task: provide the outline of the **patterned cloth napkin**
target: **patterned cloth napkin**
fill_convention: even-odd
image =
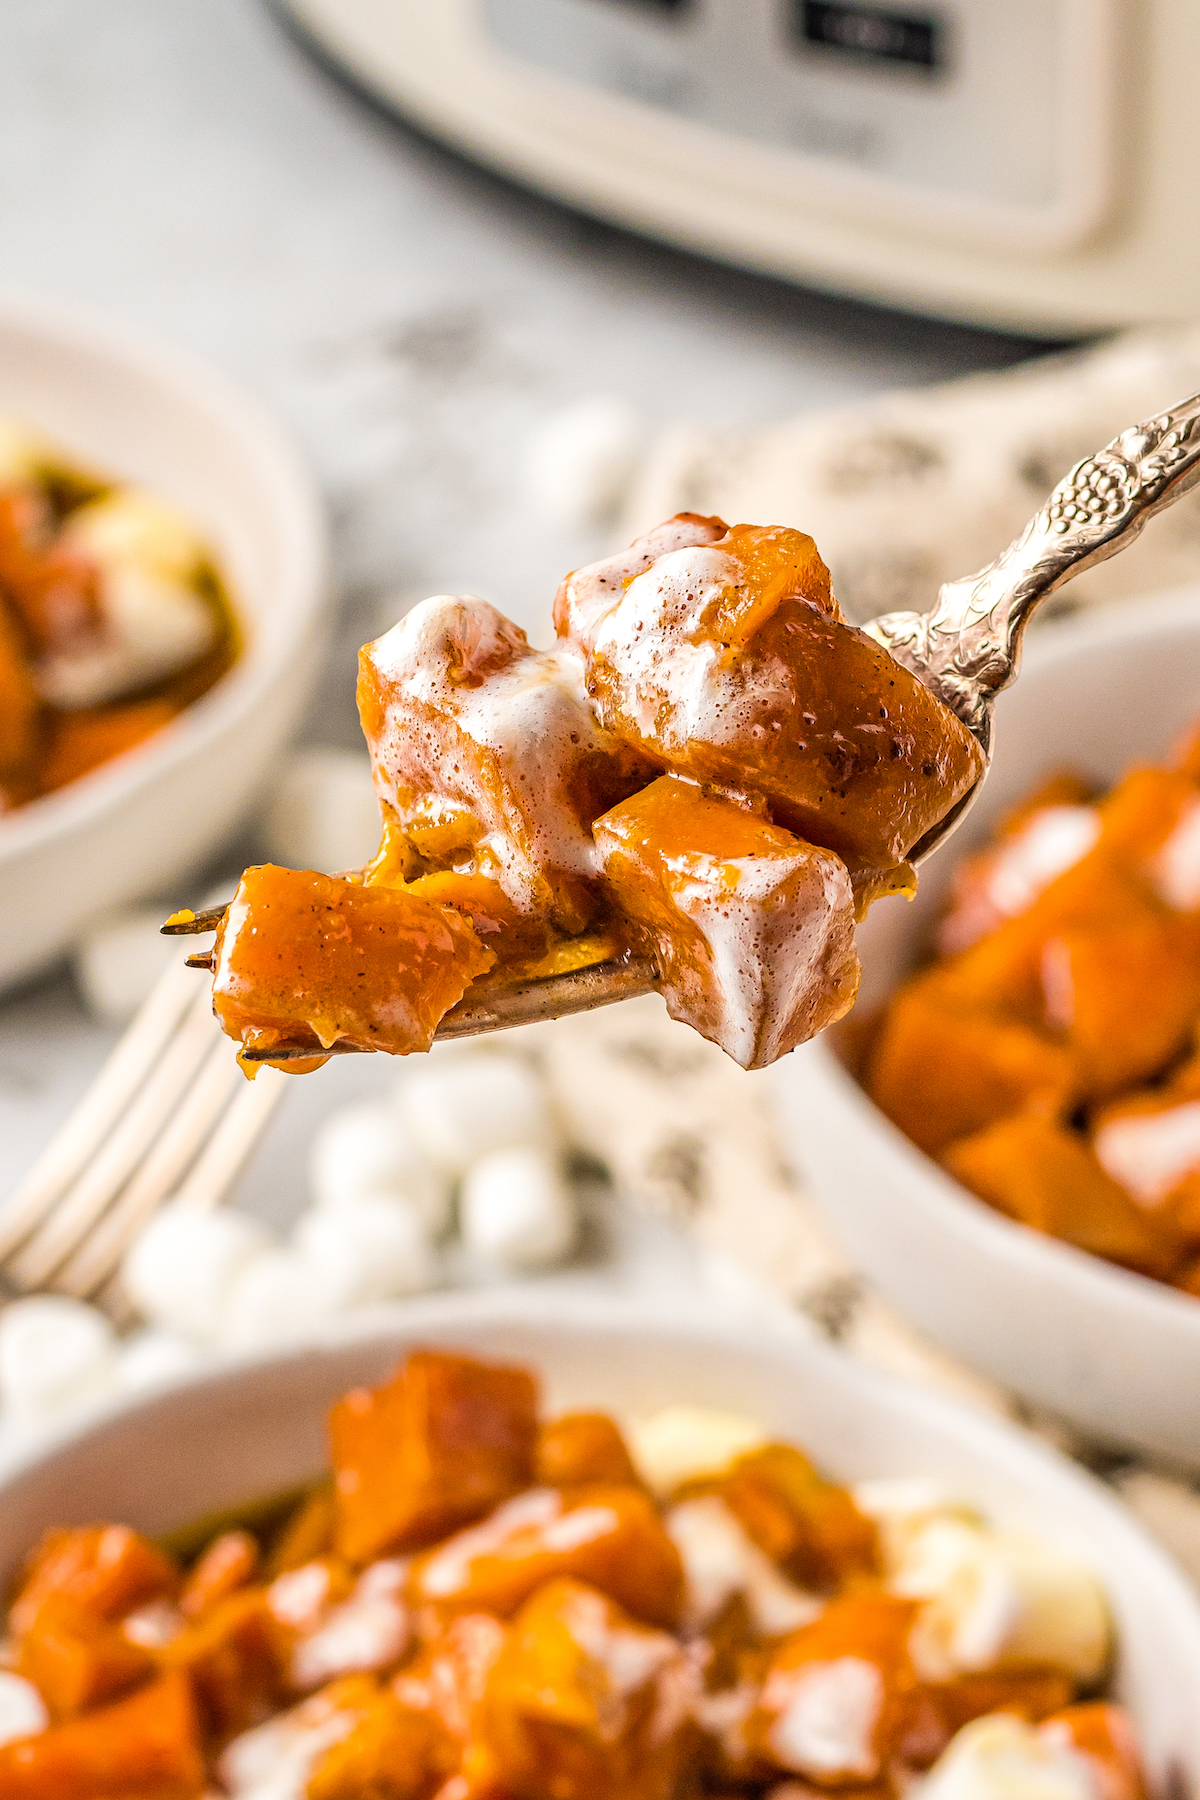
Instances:
[[[846,615],[860,622],[881,611],[928,607],[940,583],[982,567],[1012,540],[1069,467],[1129,426],[1200,389],[1200,328],[1132,334],[1090,350],[749,431],[680,424],[655,445],[636,484],[626,519],[629,537],[681,509],[720,514],[728,519],[793,524],[812,533],[832,572]],[[629,1199],[684,1224],[704,1253],[745,1275],[748,1293],[772,1294],[864,1362],[1022,1422],[1104,1475],[1200,1584],[1200,1487],[1175,1473],[1133,1458],[1119,1462],[948,1357],[890,1310],[847,1263],[782,1154],[770,1109],[770,1085],[745,1073],[696,1035],[672,1023],[656,998],[557,1023],[546,1067],[576,1139],[606,1163]],[[1159,517],[1129,551],[1078,578],[1051,605],[1057,610],[1127,601],[1200,578],[1200,489]]]

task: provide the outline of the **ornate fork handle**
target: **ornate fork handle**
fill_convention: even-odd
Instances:
[[[1017,675],[1023,630],[1037,604],[1073,576],[1115,554],[1135,539],[1151,517],[1200,482],[1200,394],[1144,423],[1125,430],[1106,448],[1076,464],[1024,531],[993,563],[975,575],[944,584],[931,612],[887,614],[868,625],[866,630],[923,679],[963,719],[988,750],[992,699]]]

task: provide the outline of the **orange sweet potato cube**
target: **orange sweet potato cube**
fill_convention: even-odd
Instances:
[[[848,1490],[825,1479],[799,1450],[785,1444],[771,1444],[741,1456],[719,1477],[687,1484],[682,1494],[703,1491],[718,1493],[761,1549],[802,1587],[830,1591],[852,1576],[869,1576],[878,1573],[878,1538],[872,1522],[860,1512]]]
[[[441,1736],[429,1718],[402,1705],[389,1689],[377,1689],[362,1702],[360,1717],[349,1733],[326,1749],[312,1768],[305,1792],[306,1800],[426,1800],[453,1765]]]
[[[666,775],[596,821],[593,831],[607,885],[619,909],[645,933],[655,953],[669,1012],[715,1042],[746,1069],[766,1066],[848,1012],[858,991],[859,965],[854,943],[855,901],[847,867],[835,853],[804,842],[727,799],[710,797],[692,783]]]
[[[225,1032],[247,1045],[312,1041],[315,1053],[342,1039],[364,1048],[399,1054],[428,1050],[441,1017],[494,961],[463,914],[400,890],[373,887],[308,871],[297,872],[265,865],[246,870],[218,931],[213,987],[214,1011]]]
[[[38,746],[41,706],[30,672],[21,636],[2,594],[0,594],[0,778],[19,774],[32,762]]]
[[[256,1574],[260,1559],[258,1543],[249,1532],[238,1529],[221,1533],[212,1540],[188,1572],[180,1594],[179,1607],[185,1618],[196,1620],[218,1601],[248,1584]]]
[[[439,1752],[449,1769],[480,1735],[484,1699],[492,1671],[508,1639],[508,1627],[489,1613],[466,1613],[453,1619],[446,1630],[392,1681],[392,1692],[404,1708],[425,1718],[443,1749]]]
[[[1147,1786],[1141,1752],[1133,1722],[1122,1708],[1106,1701],[1092,1701],[1066,1707],[1045,1720],[1041,1728],[1045,1736],[1074,1750],[1091,1766],[1096,1791],[1103,1794],[1106,1800],[1146,1800]]]
[[[603,731],[587,701],[579,658],[565,651],[534,652],[522,630],[481,599],[438,596],[414,607],[394,629],[361,651],[358,703],[380,797],[393,814],[411,851],[427,869],[463,868],[496,878],[519,911],[544,913],[565,931],[582,931],[596,912],[600,897],[589,830],[593,819],[653,777],[657,769],[636,750]]]
[[[629,582],[622,596],[591,630],[586,684],[602,723],[615,734],[684,776],[764,797],[776,821],[802,838],[879,867],[902,863],[911,847],[972,788],[983,770],[982,752],[966,727],[876,641],[843,621],[812,538],[790,528],[741,525],[717,541],[668,550]]]
[[[411,1550],[430,1544],[464,1523],[483,1514],[531,1481],[537,1432],[537,1386],[524,1370],[436,1352],[412,1354],[390,1380],[375,1390],[352,1390],[330,1412],[330,1431],[337,1507],[336,1544],[351,1563],[362,1564],[389,1550]]]
[[[546,1422],[539,1431],[535,1461],[535,1480],[539,1485],[559,1488],[583,1484],[639,1485],[639,1478],[622,1435],[614,1420],[605,1413],[574,1413]]]
[[[1141,1273],[1167,1280],[1182,1256],[1181,1243],[1156,1228],[1151,1219],[1101,1167],[1087,1141],[1070,1130],[1042,1117],[1023,1115],[1003,1121],[950,1146],[941,1158],[948,1171],[984,1200],[1017,1221]]]
[[[334,1484],[330,1481],[321,1483],[304,1497],[284,1524],[271,1546],[266,1571],[270,1578],[300,1567],[332,1550],[336,1520],[336,1502]]]
[[[485,1713],[485,1738],[501,1785],[527,1800],[674,1800],[694,1752],[687,1707],[695,1684],[690,1664],[672,1636],[637,1625],[603,1593],[575,1580],[557,1580],[540,1589],[522,1608],[489,1682]]]
[[[287,1692],[287,1671],[292,1635],[273,1614],[265,1588],[252,1586],[215,1603],[193,1626],[171,1642],[161,1654],[167,1667],[188,1675],[207,1737],[220,1743],[261,1722],[282,1702]]]
[[[1037,1723],[1071,1704],[1075,1691],[1072,1679],[1060,1670],[1031,1668],[999,1670],[961,1675],[948,1682],[935,1684],[930,1691],[944,1720],[948,1737],[975,1719],[999,1711],[1015,1713],[1032,1723]]]
[[[683,1574],[679,1555],[648,1496],[640,1488],[596,1486],[559,1490],[538,1488],[515,1497],[478,1525],[461,1532],[417,1559],[410,1575],[410,1596],[423,1615],[442,1620],[461,1612],[488,1611],[509,1617],[539,1585],[557,1577],[573,1577],[599,1588],[640,1619],[659,1626],[674,1626],[683,1599]]]
[[[44,1601],[51,1596],[64,1600],[99,1620],[115,1621],[149,1601],[175,1595],[179,1576],[174,1562],[151,1541],[122,1524],[49,1529],[26,1560],[10,1612],[10,1629],[19,1636],[29,1629]]]
[[[168,1674],[125,1699],[33,1736],[0,1745],[0,1797],[4,1800],[198,1800],[205,1790],[205,1770],[199,1743],[195,1709],[188,1682],[180,1674]]]
[[[1050,939],[1043,949],[1042,976],[1050,1023],[1065,1032],[1078,1072],[1078,1092],[1085,1098],[1107,1097],[1158,1073],[1185,1047],[1200,1007],[1200,930],[1195,920],[1169,915],[1142,914],[1113,925],[1064,931]]]
[[[26,1633],[19,1640],[18,1671],[39,1689],[53,1718],[67,1719],[129,1691],[156,1672],[155,1659],[148,1650],[125,1637],[118,1628],[60,1595],[50,1595],[43,1601]]]
[[[1030,1027],[985,1013],[961,1010],[936,971],[911,982],[891,1000],[866,1059],[863,1083],[874,1102],[912,1141],[929,1154],[938,1154],[945,1146],[1020,1110],[1035,1110],[1052,1116],[1064,1110],[1073,1096],[1074,1068],[1069,1051]]]

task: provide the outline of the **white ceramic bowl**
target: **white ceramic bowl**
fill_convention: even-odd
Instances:
[[[876,1109],[825,1043],[817,1040],[778,1065],[773,1077],[779,1117],[796,1164],[808,1172],[831,1225],[854,1261],[901,1312],[980,1371],[1069,1420],[1100,1441],[1155,1452],[1200,1468],[1200,1302],[1012,1222],[973,1196],[922,1154]],[[865,977],[861,1005],[875,1005],[897,984],[923,948],[958,857],[985,838],[998,817],[1045,773],[1072,765],[1110,783],[1133,761],[1159,758],[1182,728],[1200,714],[1200,587],[1047,628],[1030,643],[1020,680],[997,706],[997,752],[980,798],[957,835],[922,871],[917,901],[880,903],[859,934]]]
[[[461,1295],[412,1304],[387,1327],[193,1380],[107,1417],[0,1484],[0,1577],[6,1577],[46,1525],[110,1518],[156,1534],[285,1490],[319,1473],[325,1460],[324,1414],[348,1386],[377,1381],[412,1344],[449,1346],[527,1363],[542,1372],[549,1408],[598,1406],[636,1413],[681,1400],[740,1409],[810,1449],[820,1463],[844,1479],[918,1474],[947,1484],[996,1519],[1066,1545],[1093,1565],[1112,1601],[1121,1646],[1114,1689],[1138,1721],[1157,1792],[1193,1792],[1200,1781],[1200,1608],[1186,1581],[1101,1485],[1020,1432],[953,1403],[879,1376],[802,1335],[766,1335],[739,1323],[664,1314],[661,1307],[569,1298]]]
[[[312,482],[282,434],[258,408],[213,372],[111,327],[38,303],[0,297],[0,413],[25,420],[86,465],[156,488],[198,523],[227,579],[247,639],[244,653],[230,674],[168,727],[115,762],[0,821],[0,988],[37,971],[69,947],[89,915],[169,887],[198,866],[244,817],[305,701],[319,646],[327,579],[324,513]]]

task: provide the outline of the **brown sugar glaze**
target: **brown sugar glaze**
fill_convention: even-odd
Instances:
[[[286,883],[295,882],[297,918],[314,876],[250,871],[218,939],[214,984],[218,1013],[233,1036],[321,1050],[344,1007],[337,984],[376,994],[392,991],[407,913],[435,907],[457,920],[461,986],[539,977],[636,951],[654,958],[668,1007],[748,1068],[765,1066],[846,1012],[858,989],[853,923],[879,894],[914,890],[907,852],[980,778],[983,756],[967,728],[876,643],[844,621],[812,538],[788,528],[739,526],[686,514],[667,522],[618,555],[567,576],[555,601],[556,646],[541,653],[487,601],[444,595],[425,601],[361,654],[358,701],[384,820],[377,859],[339,889],[337,907],[358,961],[307,959],[283,1003],[268,939],[287,928]],[[377,1046],[401,1053],[428,1046],[399,1010],[366,1033]],[[387,889],[397,935],[368,940],[355,921]],[[363,1044],[349,1018],[334,1034]]]

